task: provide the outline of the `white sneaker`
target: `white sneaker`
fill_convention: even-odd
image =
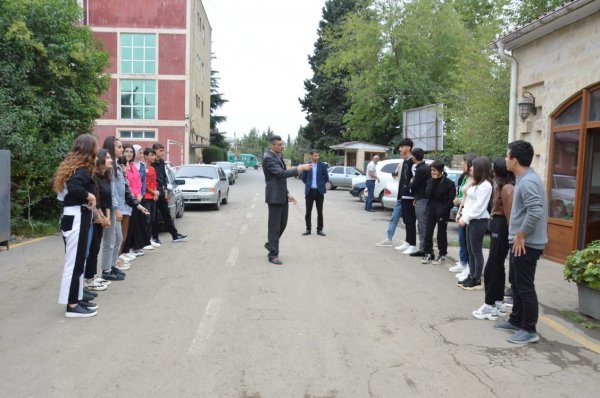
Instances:
[[[127,253],[129,256],[133,256],[135,258],[143,255],[143,251],[138,250],[136,251],[132,250],[134,249],[129,249],[131,250]]]
[[[467,269],[466,271],[461,273],[456,276],[459,282],[461,282],[466,279],[469,275],[469,270]]]
[[[490,305],[484,303],[480,308],[472,312],[472,314],[475,318],[480,319],[496,320],[497,319],[497,315],[494,307]]]
[[[128,253],[123,253],[122,256],[123,256],[127,259],[129,260],[127,261],[134,261],[137,257],[135,255]]]
[[[418,248],[415,246],[410,246],[401,254],[408,255],[418,252]]]
[[[128,256],[127,256],[124,254],[123,254],[119,256],[119,259],[123,261],[124,262],[128,263],[133,260]]]
[[[130,263],[125,262],[124,263],[116,265],[116,268],[122,271],[125,271],[130,269],[131,268],[129,264]]]
[[[500,316],[506,316],[507,314],[507,306],[501,301],[496,301],[495,304],[495,310],[497,315]]]
[[[392,241],[387,239],[385,240],[375,244],[375,246],[380,247],[392,247],[393,245]]]
[[[108,286],[99,282],[98,282],[94,279],[87,279],[85,282],[85,286],[88,290],[97,291],[101,291],[106,290]]]
[[[112,282],[108,280],[102,279],[104,278],[98,277],[97,276],[94,278],[94,282],[107,286],[111,285]]]
[[[455,273],[459,273],[464,271],[469,268],[467,266],[463,266],[459,261],[457,264],[449,269],[449,271]]]
[[[402,251],[403,251],[407,250],[410,246],[410,244],[406,242],[405,241],[402,245],[398,246],[395,247],[395,250]]]
[[[150,245],[146,245],[148,246],[143,247],[143,250],[154,250],[154,246]]]
[[[163,245],[153,240],[151,240],[150,243],[152,246],[156,248],[156,247],[160,247]]]

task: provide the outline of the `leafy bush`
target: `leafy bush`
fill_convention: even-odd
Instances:
[[[218,147],[214,146],[207,147],[209,148],[204,148],[202,152],[203,161],[205,164],[209,164],[214,161],[227,161],[227,152],[222,149]]]
[[[585,249],[573,252],[567,259],[564,270],[564,276],[566,280],[578,283],[585,284],[591,288],[600,290],[600,240],[597,240],[590,243]]]

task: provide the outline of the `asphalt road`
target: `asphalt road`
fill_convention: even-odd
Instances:
[[[345,190],[328,191],[325,201],[325,236],[300,236],[304,228],[303,185],[298,179],[289,179],[289,189],[299,200],[298,206],[291,206],[288,227],[281,241],[282,267],[267,263],[265,248],[267,207],[264,203],[264,182],[261,170],[244,173],[231,188],[229,203],[217,211],[198,208],[187,209],[184,217],[176,222],[179,231],[191,236],[188,242],[173,244],[162,234],[164,246],[135,261],[124,282],[116,282],[98,296],[99,316],[88,319],[65,319],[63,306],[56,304],[64,251],[59,235],[0,253],[0,397],[215,397],[250,398],[453,397],[593,397],[600,388],[600,356],[542,324],[540,343],[519,347],[506,342],[507,333],[492,329],[492,322],[473,319],[470,313],[483,302],[483,291],[467,292],[455,287],[455,278],[443,266],[423,265],[390,249],[376,248],[374,243],[384,238],[390,211],[369,213]]]

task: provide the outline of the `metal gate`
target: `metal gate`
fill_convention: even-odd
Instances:
[[[9,241],[11,233],[10,228],[10,212],[11,208],[10,203],[10,191],[11,169],[11,153],[7,150],[0,150],[0,245],[5,245],[8,249],[9,245]]]

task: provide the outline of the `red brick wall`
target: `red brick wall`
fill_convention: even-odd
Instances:
[[[158,119],[163,120],[184,120],[185,114],[185,81],[167,81],[159,80],[158,85],[159,100],[158,109]]]
[[[104,48],[109,54],[110,67],[107,69],[107,73],[118,73],[118,62],[117,58],[118,52],[118,36],[116,32],[93,32],[93,36],[98,40],[104,42]]]
[[[186,25],[186,0],[89,0],[89,25],[93,27],[119,27],[142,28],[170,28],[185,29]]]
[[[105,119],[117,119],[118,104],[117,79],[111,79],[108,91],[100,98],[108,102],[108,107],[107,112],[100,118]]]
[[[186,60],[185,49],[185,35],[161,34],[159,36],[159,74],[180,75],[185,75],[185,64]]]

